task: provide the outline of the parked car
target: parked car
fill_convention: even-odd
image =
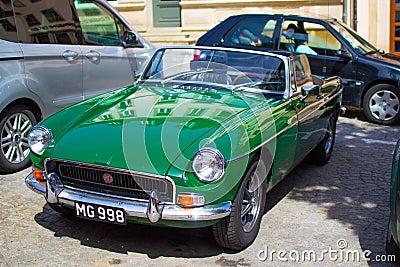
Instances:
[[[175,227],[202,227],[211,225],[216,241],[223,247],[240,250],[252,243],[258,233],[266,199],[266,192],[282,179],[308,155],[313,162],[321,165],[327,163],[331,155],[335,139],[336,123],[341,105],[342,83],[338,76],[322,80],[312,76],[306,55],[288,57],[271,53],[231,49],[196,47],[172,47],[157,50],[136,85],[110,92],[82,102],[56,113],[35,126],[29,136],[33,171],[25,180],[29,188],[44,195],[48,204],[55,210],[62,213],[74,212],[77,217],[125,225],[127,221]]]
[[[29,147],[27,140],[30,129],[41,119],[64,107],[106,91],[135,83],[135,71],[140,71],[153,52],[153,46],[143,38],[104,0],[43,0],[39,1],[17,0],[5,0],[0,2],[0,92],[1,96],[0,107],[0,172],[13,172],[27,167],[29,163]]]
[[[398,124],[400,120],[400,91],[398,83],[400,76],[400,58],[392,54],[381,52],[351,29],[334,19],[324,20],[292,15],[238,15],[229,17],[199,38],[196,45],[216,46],[252,49],[260,51],[270,51],[275,50],[279,53],[289,52],[294,53],[307,53],[311,66],[312,73],[323,77],[337,75],[341,77],[344,85],[343,100],[344,104],[363,107],[364,113],[367,119],[372,122],[389,125]]]
[[[392,170],[391,180],[390,201],[390,210],[389,225],[387,235],[386,247],[386,251],[388,255],[394,255],[397,262],[400,262],[400,248],[399,250],[400,240],[399,224],[400,218],[400,164],[400,139],[396,146],[393,157]]]

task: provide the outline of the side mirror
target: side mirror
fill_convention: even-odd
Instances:
[[[138,71],[135,71],[134,74],[135,81],[139,80],[140,77],[142,73]]]
[[[318,96],[320,93],[320,87],[317,85],[306,85],[302,87],[301,90],[303,96],[310,96],[308,95],[314,96]]]
[[[344,49],[339,49],[336,53],[337,56],[345,60],[349,60],[353,58],[352,57],[350,53],[348,51]]]
[[[130,31],[125,31],[123,37],[123,42],[122,42],[124,47],[127,48],[141,48],[145,47],[137,40],[137,38],[136,34]]]

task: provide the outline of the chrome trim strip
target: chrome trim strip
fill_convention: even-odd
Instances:
[[[117,197],[114,195],[101,192],[92,191],[80,188],[76,188],[66,185],[63,187],[72,191],[91,194],[98,195],[103,197],[107,197],[112,198]],[[144,199],[139,199],[123,196],[118,196],[118,198],[130,201],[137,201],[147,203],[148,201]],[[171,203],[169,202],[163,202],[166,203]],[[172,202],[171,204],[173,204]]]
[[[36,179],[33,175],[32,171],[25,179],[25,183],[27,187],[33,191],[42,195],[43,196],[45,196],[46,191],[46,187],[45,184],[41,185]]]
[[[58,194],[58,203],[73,207],[74,207],[75,201],[79,201],[93,204],[109,206],[117,208],[122,208],[126,211],[127,218],[147,218],[148,201],[129,199],[112,196],[101,195],[96,193],[79,191],[66,187]],[[231,201],[221,203],[208,205],[200,207],[186,208],[173,204],[163,203],[162,220],[181,221],[188,221],[190,222],[216,220],[228,216],[231,211]],[[33,173],[30,173],[25,180],[27,187],[35,192],[45,196],[46,194],[46,187],[40,185],[38,181],[33,177]]]
[[[249,155],[261,147],[265,145],[274,139],[279,137],[279,136],[283,134],[287,131],[291,129],[296,126],[298,126],[298,122],[295,123],[276,134],[272,137],[268,139],[264,142],[254,148],[248,152],[242,155],[232,159],[226,161],[227,163],[232,162],[239,160],[244,157],[245,157]]]
[[[127,218],[147,218],[148,202],[132,201],[115,197],[113,198],[105,197],[88,193],[79,192],[65,188],[58,196],[58,203],[73,207],[76,201],[108,206],[125,209]],[[231,211],[231,201],[221,203],[192,208],[185,208],[172,204],[165,204],[163,208],[161,221],[165,220],[182,221],[206,221],[219,219],[229,215]]]
[[[47,162],[52,160],[55,161],[71,164],[75,164],[82,167],[94,168],[112,171],[117,172],[146,177],[152,179],[156,178],[159,179],[163,179],[167,180],[171,183],[173,188],[172,203],[175,204],[176,202],[176,186],[174,181],[169,176],[165,176],[147,173],[135,171],[124,169],[110,167],[93,164],[79,162],[68,160],[64,160],[56,158],[46,158],[44,162],[44,165],[46,173],[48,173],[48,171],[46,168]]]

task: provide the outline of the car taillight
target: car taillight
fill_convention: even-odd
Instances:
[[[194,53],[193,60],[197,61],[197,59],[198,61],[201,53],[201,50],[197,49],[193,51],[195,52]]]

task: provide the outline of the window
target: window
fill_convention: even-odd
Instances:
[[[231,45],[254,46],[272,48],[273,44],[272,40],[276,24],[276,20],[271,20],[267,18],[250,18],[242,21],[227,34],[224,39],[224,42]]]
[[[400,55],[400,0],[391,0],[390,11],[390,53],[397,54],[395,55]]]
[[[64,21],[65,21],[61,15],[56,11],[55,12],[54,8],[48,8],[50,9],[42,10],[41,12],[46,18],[49,23]]]
[[[24,5],[18,4],[14,6],[18,31],[18,38],[20,42],[29,43],[54,44],[78,44],[78,37],[77,39],[74,17],[69,1],[51,0],[44,0],[40,1],[24,1]]]
[[[5,1],[0,1],[0,38],[3,40],[11,41],[16,42],[18,41],[16,27],[14,23],[14,18],[12,10],[11,1],[12,0],[3,0]]]
[[[305,55],[298,55],[294,57],[293,62],[295,72],[295,76],[296,88],[301,88],[302,86],[309,85],[313,85],[311,70],[309,64],[309,63]]]
[[[286,20],[283,24],[281,37],[280,40],[280,49],[287,50],[293,52],[318,55],[316,54],[335,56],[337,51],[341,48],[340,42],[323,26],[319,24],[299,21],[290,20]]]
[[[116,24],[116,18],[107,10],[99,4],[91,1],[75,1],[74,4],[77,10],[84,38],[86,43],[92,45],[99,45],[116,46],[121,44],[122,36],[125,30],[125,26],[119,20]]]

